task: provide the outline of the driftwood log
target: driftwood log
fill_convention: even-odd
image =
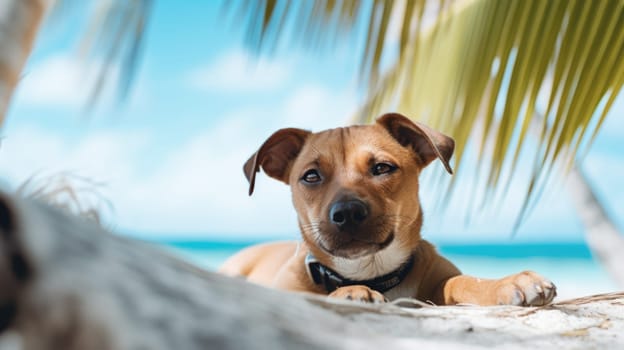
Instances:
[[[471,306],[437,307],[409,301],[397,304],[367,305],[344,301],[333,301],[318,296],[286,293],[268,289],[199,269],[148,243],[132,240],[109,233],[91,222],[67,215],[46,205],[3,195],[0,201],[0,350],[33,349],[83,350],[88,349],[241,349],[414,349],[422,346],[436,349],[498,347],[507,349],[548,348],[624,348],[624,293],[614,293],[561,302],[545,307],[475,307]]]

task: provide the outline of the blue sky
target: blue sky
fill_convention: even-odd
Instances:
[[[100,108],[93,116],[85,117],[81,112],[88,85],[89,74],[98,64],[97,60],[85,62],[75,56],[77,34],[82,28],[81,13],[70,15],[65,21],[44,27],[14,100],[3,131],[4,138],[0,152],[0,175],[8,189],[14,188],[34,174],[51,174],[58,171],[69,171],[104,183],[101,193],[112,202],[114,209],[105,212],[106,224],[120,233],[148,237],[186,237],[214,239],[296,238],[298,233],[288,187],[261,174],[253,197],[247,197],[247,184],[242,172],[242,164],[274,130],[284,127],[300,127],[315,130],[344,125],[357,107],[361,90],[357,86],[355,49],[353,45],[343,45],[330,52],[315,54],[297,47],[283,48],[274,55],[257,58],[244,47],[242,31],[221,19],[216,2],[185,1],[157,1],[148,28],[144,54],[132,92],[126,104],[119,108]],[[440,195],[424,183],[421,195],[426,212],[424,236],[435,241],[508,241],[530,167],[527,159],[509,193],[497,208],[483,211],[466,227],[463,208],[470,204],[472,180],[470,172],[458,179],[458,190],[447,211],[434,210],[435,198]],[[623,187],[619,184],[623,173],[624,99],[620,97],[596,143],[584,163],[584,167],[609,211],[621,227],[624,223]],[[556,178],[541,202],[516,235],[515,241],[582,241],[582,227],[560,178]]]

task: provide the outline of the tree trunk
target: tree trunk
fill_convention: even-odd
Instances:
[[[614,280],[620,287],[624,287],[624,238],[608,215],[593,191],[586,176],[576,164],[568,176],[568,180],[566,184],[568,191],[571,195],[578,214],[584,226],[586,240],[591,250],[609,273]]]
[[[20,78],[20,74],[32,48],[36,34],[48,4],[49,0],[0,0],[0,126],[3,122],[6,114],[8,110],[9,102],[16,86]]]
[[[435,307],[405,300],[403,304],[369,305],[346,301],[332,301],[324,297],[271,290],[236,279],[201,270],[180,260],[153,245],[109,234],[95,224],[32,201],[3,196],[0,200],[0,349],[61,349],[68,350],[99,349],[248,349],[255,348],[278,349],[374,349],[382,348],[413,349],[418,347],[465,348],[498,347],[508,349],[520,349],[544,347],[577,348],[624,348],[624,292],[564,302],[544,307]]]

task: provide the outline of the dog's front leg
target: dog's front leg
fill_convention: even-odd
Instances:
[[[444,304],[454,304],[465,303],[481,305],[506,305],[529,306],[538,306],[545,305],[551,302],[556,295],[556,288],[553,283],[536,273],[531,271],[525,271],[499,279],[482,279],[465,275],[458,275],[447,280],[442,287],[442,291]]]
[[[340,287],[328,295],[330,297],[339,298],[343,299],[374,303],[380,303],[387,302],[387,300],[383,294],[377,291],[373,290],[366,286],[362,285],[355,285],[351,286]]]

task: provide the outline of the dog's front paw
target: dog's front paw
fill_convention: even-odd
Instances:
[[[541,306],[550,303],[556,295],[556,287],[552,282],[536,273],[531,271],[525,271],[520,273],[509,276],[498,281],[496,288],[497,300],[498,304],[506,305],[529,306]]]
[[[360,285],[355,285],[353,286],[349,286],[341,287],[332,292],[329,297],[339,298],[343,299],[361,301],[361,302],[380,303],[386,302],[388,301],[383,294],[377,291],[373,290],[366,286]]]

